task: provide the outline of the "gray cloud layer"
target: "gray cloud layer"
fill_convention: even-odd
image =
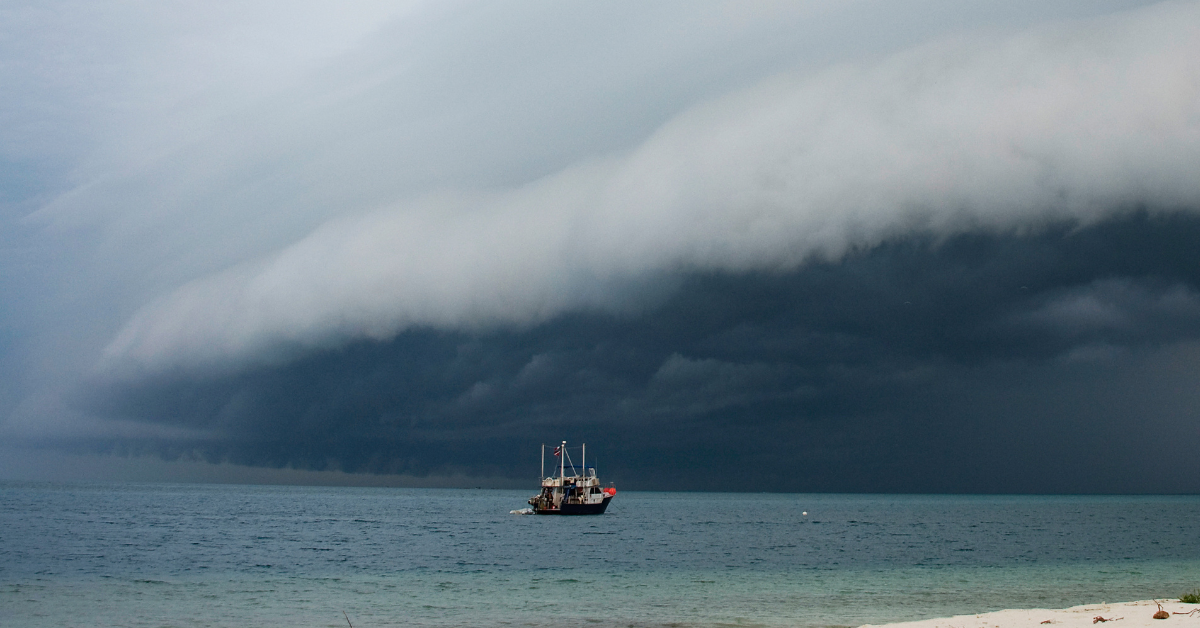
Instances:
[[[823,72],[780,76],[678,114],[631,152],[584,162],[519,188],[467,194],[448,192],[325,224],[277,254],[193,281],[139,311],[104,352],[113,367],[126,360],[151,369],[237,362],[290,346],[321,346],[360,337],[387,338],[414,326],[474,329],[499,325],[531,325],[574,309],[624,309],[643,280],[682,270],[787,269],[815,256],[834,260],[852,247],[871,246],[890,236],[913,231],[947,235],[973,229],[1009,230],[1070,218],[1087,223],[1140,204],[1168,208],[1200,206],[1200,180],[1191,175],[1200,155],[1200,4],[1164,4],[1126,14],[1030,30],[1015,36],[944,40],[869,63],[847,64]]]
[[[353,471],[524,477],[542,439],[592,442],[610,478],[645,488],[741,488],[766,473],[780,490],[1198,490],[1195,376],[1200,334],[1200,185],[1194,171],[1200,145],[1200,3],[1091,0],[761,2],[415,3],[208,3],[202,11],[181,5],[54,1],[0,6],[0,402],[0,438],[16,446]]]
[[[550,435],[593,443],[607,475],[629,488],[761,489],[765,477],[773,490],[1021,491],[1197,491],[1196,363],[1200,358],[1200,272],[1192,252],[1200,239],[1200,216],[1151,217],[1143,213],[1083,228],[1052,227],[1037,235],[963,235],[941,241],[907,238],[788,272],[705,273],[690,275],[654,310],[617,317],[597,313],[565,315],[533,328],[478,333],[415,330],[385,342],[362,341],[296,358],[290,363],[201,378],[175,372],[127,383],[100,382],[80,402],[97,415],[156,427],[139,437],[94,438],[82,446],[272,466],[416,474],[470,473],[518,478],[536,467],[536,444]]]

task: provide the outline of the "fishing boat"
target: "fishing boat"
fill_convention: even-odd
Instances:
[[[583,515],[603,514],[617,491],[611,486],[602,489],[594,468],[587,468],[586,463],[586,443],[582,447],[580,468],[576,468],[568,456],[566,440],[560,446],[555,448],[553,454],[558,460],[559,471],[557,475],[545,476],[545,454],[546,446],[542,444],[541,492],[528,500],[535,514]]]

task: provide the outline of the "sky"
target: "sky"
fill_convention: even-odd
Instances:
[[[535,487],[542,443],[585,443],[604,480],[634,490],[1016,493],[1200,493],[1200,3],[1102,0],[506,3],[460,2],[83,2],[50,0],[0,6],[0,478]]]

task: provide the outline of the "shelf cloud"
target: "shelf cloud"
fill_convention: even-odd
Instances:
[[[197,278],[151,302],[132,317],[103,353],[109,367],[127,363],[152,370],[278,359],[287,349],[335,346],[359,338],[387,339],[413,327],[464,330],[535,326],[565,312],[637,308],[673,274],[695,271],[789,270],[813,259],[831,260],[907,233],[944,237],[975,230],[999,232],[1030,230],[1065,221],[1087,224],[1138,208],[1161,210],[1200,207],[1200,182],[1193,165],[1200,162],[1200,4],[1181,3],[1156,6],[1126,14],[1036,27],[1014,35],[947,38],[878,59],[842,64],[822,71],[782,74],[690,108],[667,121],[636,148],[578,162],[520,187],[472,192],[446,191],[331,220],[282,250]]]
[[[141,456],[188,461],[188,475],[212,462],[281,468],[280,475],[336,470],[460,485],[512,485],[534,468],[537,442],[588,441],[610,477],[627,487],[737,490],[768,481],[774,490],[1041,492],[1198,491],[1200,319],[1200,1],[1109,0],[696,2],[486,3],[472,0],[328,3],[214,0],[203,6],[50,0],[0,8],[0,201],[0,438],[12,469]]]

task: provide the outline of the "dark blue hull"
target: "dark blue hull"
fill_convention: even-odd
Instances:
[[[567,515],[592,515],[603,514],[612,498],[612,496],[606,496],[601,503],[595,504],[564,504],[561,509],[539,509],[535,507],[534,512],[538,514]]]

